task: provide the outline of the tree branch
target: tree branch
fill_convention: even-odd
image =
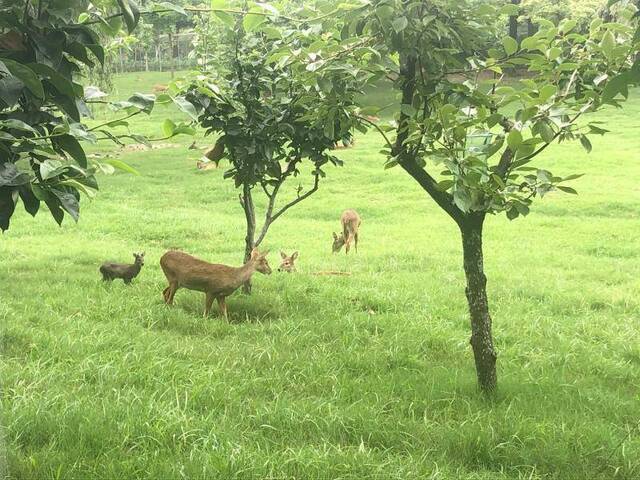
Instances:
[[[295,199],[285,205],[274,215],[272,215],[277,191],[282,183],[281,183],[275,188],[273,193],[270,198],[269,203],[265,217],[265,222],[258,238],[255,243],[256,248],[264,238],[271,224],[280,216],[290,208],[307,198],[317,191],[319,186],[319,174],[314,174],[315,178],[313,187],[308,191],[302,195],[300,195]]]
[[[464,212],[457,207],[453,201],[453,197],[448,193],[439,189],[435,180],[429,173],[417,164],[414,156],[409,153],[404,144],[408,136],[408,130],[407,125],[409,117],[401,111],[399,120],[395,145],[392,150],[392,154],[398,157],[400,165],[458,225],[462,225],[465,217]],[[416,70],[417,59],[413,56],[401,55],[401,75],[404,81],[402,89],[402,104],[411,104],[415,92]]]
[[[372,126],[381,134],[388,146],[392,149],[393,149],[393,145],[389,139],[384,131],[374,122],[366,118],[359,115],[355,115],[355,117],[364,122]]]

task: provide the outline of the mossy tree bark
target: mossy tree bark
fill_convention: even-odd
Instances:
[[[482,233],[483,231],[484,213],[468,214],[460,227],[462,237],[464,265],[466,280],[466,294],[468,305],[472,332],[470,342],[473,350],[478,381],[480,388],[487,393],[494,391],[497,386],[496,360],[497,356],[494,348],[492,334],[492,320],[490,314],[486,286],[487,280],[484,273]]]

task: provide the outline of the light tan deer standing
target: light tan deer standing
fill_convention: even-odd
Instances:
[[[343,229],[343,233],[339,236],[333,231],[333,242],[332,249],[333,253],[338,253],[344,244],[345,246],[345,254],[349,253],[351,243],[354,242],[356,254],[357,252],[358,236],[358,232],[361,221],[360,217],[356,211],[351,209],[348,209],[343,212],[340,219]]]
[[[252,274],[256,271],[265,274],[271,274],[271,269],[266,258],[268,252],[260,253],[255,247],[248,262],[239,268],[220,264],[212,264],[194,257],[183,252],[175,250],[168,251],[160,258],[160,265],[169,283],[163,292],[165,304],[172,305],[176,291],[180,288],[204,292],[206,294],[205,301],[204,318],[208,315],[215,297],[224,317],[228,319],[227,308],[225,299],[251,278]]]

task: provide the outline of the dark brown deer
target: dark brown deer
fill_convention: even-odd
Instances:
[[[351,243],[354,242],[356,254],[357,252],[358,236],[358,232],[361,221],[360,217],[356,211],[351,209],[348,209],[343,212],[340,219],[343,229],[343,233],[339,236],[333,231],[333,242],[332,249],[333,253],[338,253],[344,244],[345,246],[345,254],[349,253]]]
[[[255,271],[265,274],[271,274],[271,269],[266,258],[268,252],[260,253],[255,247],[248,262],[239,268],[220,264],[212,264],[177,250],[167,251],[160,260],[160,265],[169,283],[162,293],[166,304],[172,305],[176,291],[180,288],[204,292],[206,295],[205,300],[204,317],[208,315],[215,297],[224,317],[228,319],[227,307],[225,301],[226,297],[232,294],[249,279]]]
[[[296,272],[296,268],[294,263],[298,256],[298,252],[296,251],[289,257],[285,252],[281,251],[280,253],[281,255],[282,261],[278,269],[278,271],[291,273]]]
[[[104,281],[111,281],[119,278],[123,280],[125,284],[130,284],[133,278],[134,278],[139,274],[144,263],[144,252],[133,254],[135,260],[134,264],[104,263],[101,266],[99,270],[102,275]]]

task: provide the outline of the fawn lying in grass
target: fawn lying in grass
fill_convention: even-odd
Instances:
[[[271,269],[266,258],[268,252],[260,253],[255,247],[248,262],[240,267],[234,267],[218,264],[212,264],[194,257],[183,252],[174,250],[166,252],[160,260],[161,267],[169,283],[163,292],[165,304],[172,305],[176,291],[181,287],[206,293],[205,302],[204,317],[208,316],[214,297],[217,301],[221,312],[228,320],[227,308],[225,299],[251,278],[252,274],[256,271],[265,274],[271,274]]]
[[[286,252],[280,251],[282,261],[279,267],[278,266],[278,271],[291,273],[296,272],[296,268],[294,262],[298,257],[298,253],[296,250],[291,256],[287,256]]]
[[[358,232],[361,221],[360,217],[356,211],[351,209],[348,209],[343,212],[340,219],[343,229],[343,233],[339,236],[333,231],[333,242],[332,249],[333,253],[339,252],[343,245],[345,245],[345,253],[348,254],[350,249],[351,242],[353,241],[355,245],[355,249],[357,254]]]
[[[118,278],[123,279],[125,284],[130,284],[133,278],[135,278],[139,273],[144,263],[144,252],[133,254],[135,260],[134,264],[129,264],[107,263],[102,264],[99,270],[103,277],[103,281],[111,281]]]

